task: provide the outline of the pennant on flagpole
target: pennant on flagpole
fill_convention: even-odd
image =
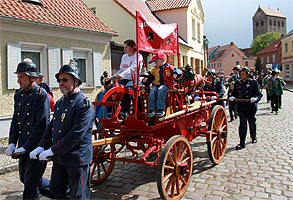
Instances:
[[[176,55],[178,54],[178,25],[176,24],[158,24],[150,22],[147,21],[142,14],[138,11],[135,13],[137,14],[136,18],[137,22],[137,42],[138,50],[140,50],[153,53],[157,51],[161,51],[165,53],[165,54]]]

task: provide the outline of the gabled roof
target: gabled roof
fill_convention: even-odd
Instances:
[[[153,12],[165,10],[175,9],[179,8],[183,8],[188,7],[191,1],[192,0],[146,0],[146,2],[149,7]]]
[[[280,47],[281,49],[281,38],[280,38],[274,42],[262,50],[257,53],[257,55],[266,53],[271,52],[278,51],[279,49]]]
[[[262,9],[263,11],[266,15],[272,16],[276,16],[278,17],[287,18],[278,10],[272,9],[260,7],[261,11]]]
[[[242,58],[247,58],[245,54],[232,42],[230,44],[222,46],[214,47],[209,48],[209,58],[210,58],[209,62],[219,61],[222,60],[233,50]]]
[[[136,16],[136,12],[137,10],[141,12],[148,21],[151,22],[159,24],[161,24],[161,23],[150,11],[148,7],[145,3],[144,1],[140,0],[131,0],[133,1],[127,0],[114,0],[115,2],[129,13],[135,18]]]
[[[37,5],[19,0],[0,0],[1,4],[0,9],[0,16],[3,17],[22,20],[25,21],[35,22],[43,24],[53,25],[57,26],[74,28],[87,30],[114,35],[116,35],[116,32],[112,30],[106,25],[102,22],[99,19],[83,2],[82,0],[40,0],[43,5]]]

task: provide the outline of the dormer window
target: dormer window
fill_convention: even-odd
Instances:
[[[41,0],[22,0],[22,2],[30,3],[36,5],[42,6],[42,4]]]

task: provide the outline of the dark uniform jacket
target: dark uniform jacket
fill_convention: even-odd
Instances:
[[[14,112],[12,120],[11,125],[9,136],[9,143],[17,144],[18,141],[18,147],[22,147],[27,150],[31,151],[37,147],[49,122],[50,118],[50,104],[48,96],[46,91],[35,83],[30,90],[25,91],[21,89],[16,92],[14,96]]]
[[[212,82],[211,86],[207,85],[207,84],[205,85],[203,90],[206,91],[215,91],[220,99],[221,98],[222,98],[225,93],[224,86],[223,88],[223,83],[220,81],[216,79],[215,79],[213,83]],[[206,96],[215,96],[213,95],[207,94]]]
[[[92,160],[92,130],[94,115],[94,109],[92,104],[88,98],[80,91],[73,94],[66,98],[64,96],[56,102],[54,113],[53,117],[47,128],[43,137],[39,145],[45,149],[51,148],[54,154],[53,159],[54,162],[57,162],[65,166],[78,166],[90,164]]]
[[[241,111],[252,111],[257,109],[257,103],[261,100],[262,96],[261,92],[260,91],[259,85],[257,81],[252,79],[248,78],[249,79],[245,81],[247,82],[243,82],[242,80],[238,80],[235,82],[234,89],[232,92],[232,96],[233,96],[239,99],[250,99],[253,97],[257,98],[257,101],[253,103],[247,102],[239,102],[238,105],[238,110]]]
[[[271,96],[275,93],[278,96],[283,94],[283,88],[281,79],[277,77],[273,78],[274,77],[270,77],[268,83],[268,95]]]
[[[47,92],[49,94],[53,97],[53,93],[51,89],[47,83],[43,82],[42,82],[40,86],[44,88]]]

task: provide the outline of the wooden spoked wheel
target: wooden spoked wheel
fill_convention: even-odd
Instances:
[[[193,159],[192,150],[189,142],[184,136],[175,135],[169,139],[164,147],[160,156],[157,171],[157,185],[160,196],[164,199],[181,199],[185,192],[189,184],[192,172],[193,164]]]
[[[225,110],[223,106],[218,105],[213,108],[210,119],[209,124],[209,138],[207,142],[208,152],[210,160],[215,164],[219,164],[223,158],[226,150],[227,145],[228,133],[228,125],[227,116]]]
[[[115,160],[112,159],[108,156],[111,151],[112,153],[115,149],[115,144],[107,144],[109,145],[104,145],[98,146],[93,148],[93,154],[91,170],[91,175],[90,177],[91,183],[96,184],[100,183],[104,181],[108,178],[111,173],[113,169],[115,164]]]

